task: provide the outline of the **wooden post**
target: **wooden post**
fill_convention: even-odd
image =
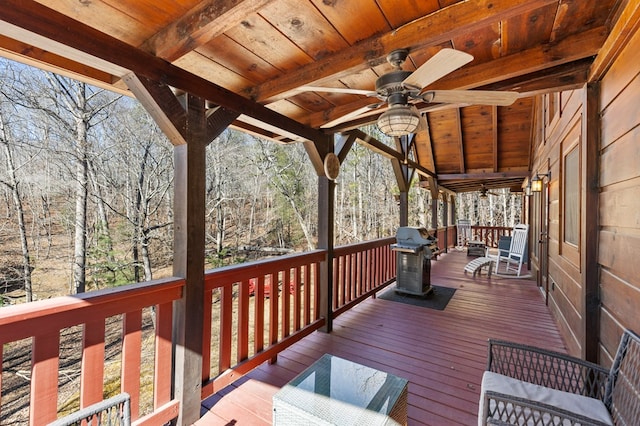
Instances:
[[[582,157],[581,162],[584,166],[584,171],[581,176],[584,205],[581,211],[582,232],[581,241],[585,242],[581,248],[581,263],[585,271],[581,274],[584,291],[584,336],[583,357],[588,361],[598,363],[599,344],[598,337],[600,333],[599,320],[600,299],[599,294],[599,284],[600,280],[598,258],[599,245],[598,241],[599,233],[599,177],[600,121],[599,106],[600,90],[599,83],[591,83],[587,85],[584,102],[583,100],[584,110],[582,122],[582,132],[584,136],[582,143]]]
[[[204,293],[205,205],[206,161],[206,143],[203,139],[206,129],[206,123],[204,113],[204,100],[188,96],[187,123],[184,137],[188,143],[175,147],[174,153],[175,168],[174,191],[174,252],[173,275],[186,278],[186,283],[182,298],[174,303],[174,323],[173,338],[175,355],[174,362],[174,397],[181,400],[178,424],[191,424],[199,418],[199,407],[201,399],[202,361],[202,345],[204,312],[202,298]]]
[[[399,195],[399,226],[404,227],[408,226],[408,191],[401,191]]]
[[[128,74],[124,81],[174,145],[174,227],[173,276],[185,278],[185,285],[182,298],[174,302],[173,345],[174,353],[173,376],[173,396],[180,401],[177,425],[190,425],[200,418],[204,316],[205,206],[206,158],[206,146],[236,119],[239,114],[222,108],[206,110],[205,99],[187,93],[179,101],[169,87],[163,83],[155,82],[135,74]]]
[[[325,318],[325,324],[322,330],[328,333],[332,331],[333,323],[333,271],[334,249],[334,205],[335,183],[324,176],[318,176],[318,248],[327,250],[327,260],[320,265],[320,307],[321,313]]]
[[[443,247],[444,253],[448,253],[448,217],[449,209],[448,198],[446,193],[442,193],[443,204],[443,225],[445,229],[444,236],[444,240]]]
[[[319,302],[320,316],[325,317],[325,324],[322,330],[328,333],[332,331],[333,321],[333,271],[334,249],[335,195],[335,183],[325,175],[325,169],[323,163],[328,154],[334,153],[334,138],[328,137],[322,140],[305,143],[305,148],[318,176],[318,239],[317,248],[327,250],[326,261],[321,263],[319,271],[320,298]],[[353,143],[353,138],[345,139],[337,135],[337,157],[342,163]]]

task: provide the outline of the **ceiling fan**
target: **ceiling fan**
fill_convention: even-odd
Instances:
[[[486,198],[488,194],[489,195],[493,195],[497,196],[500,194],[493,192],[489,191],[487,187],[483,184],[480,189],[479,191],[480,193],[480,198]]]
[[[414,104],[419,103],[496,105],[501,106],[511,105],[519,96],[518,92],[508,91],[449,90],[434,90],[422,91],[426,86],[472,61],[473,55],[450,48],[443,48],[413,72],[403,70],[402,66],[409,53],[409,49],[398,49],[389,53],[386,59],[395,69],[379,77],[376,82],[374,91],[357,89],[308,86],[300,86],[297,91],[309,91],[354,94],[376,97],[383,102],[368,105],[321,126],[325,128],[330,128],[387,104],[389,108],[378,117],[377,124],[381,131],[390,136],[400,136],[416,132],[423,118]]]

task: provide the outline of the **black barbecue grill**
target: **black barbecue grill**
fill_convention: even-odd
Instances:
[[[437,238],[431,236],[425,228],[401,227],[397,229],[396,238],[396,244],[391,245],[392,250],[396,252],[397,264],[396,292],[405,293],[415,295],[424,296],[431,292],[430,275],[431,259],[435,250],[437,250]]]

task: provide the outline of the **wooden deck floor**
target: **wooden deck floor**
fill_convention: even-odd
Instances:
[[[465,275],[462,269],[469,259],[465,252],[453,251],[432,262],[431,284],[457,288],[456,292],[443,312],[381,299],[369,299],[335,319],[333,333],[316,332],[278,355],[277,364],[264,364],[243,379],[202,403],[202,417],[197,425],[271,425],[272,395],[326,352],[365,365],[409,379],[408,413],[409,425],[476,425],[481,376],[486,364],[487,339],[493,337],[546,347],[552,350],[565,351],[564,343],[537,287],[532,279],[511,279],[494,276],[490,279],[483,275],[474,279],[471,274]]]

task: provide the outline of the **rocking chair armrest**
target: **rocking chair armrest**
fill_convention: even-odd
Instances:
[[[498,340],[490,339],[489,341],[487,370],[520,380],[547,387],[603,400],[607,381],[609,376],[609,370],[597,364],[561,353],[526,345]]]
[[[484,400],[482,403],[482,410],[479,421],[479,425],[501,425],[499,426],[530,424],[578,424],[584,426],[606,426],[609,424],[586,417],[579,413],[572,412],[556,407],[539,402],[514,396],[490,391],[484,393]],[[548,419],[545,421],[540,421],[540,419]]]

